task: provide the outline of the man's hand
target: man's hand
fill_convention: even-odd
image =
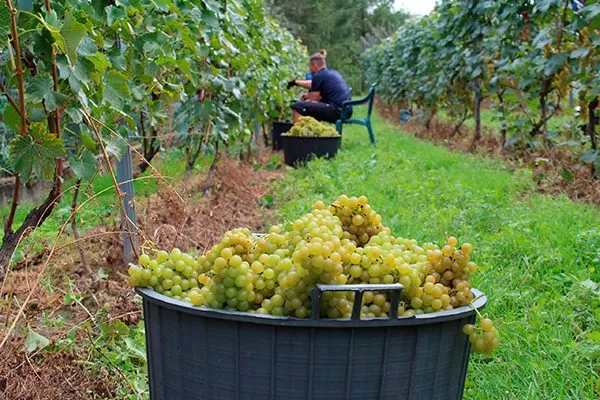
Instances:
[[[292,80],[287,83],[287,89],[289,89],[295,86],[297,86],[296,80]]]

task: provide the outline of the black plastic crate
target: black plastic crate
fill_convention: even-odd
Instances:
[[[287,136],[281,136],[283,146],[285,163],[290,166],[298,166],[315,157],[322,157],[329,158],[334,157],[341,146],[341,136],[337,137],[309,137]]]
[[[289,131],[293,126],[293,124],[288,122],[273,122],[272,127],[272,150],[280,150],[284,147],[282,145],[281,135]]]
[[[470,306],[424,315],[386,319],[301,319],[195,307],[189,304],[163,296],[152,290],[137,288],[143,299],[151,400],[276,399],[286,400],[299,399],[328,400],[346,399],[443,400],[462,398],[467,370],[470,346],[468,338],[462,331],[462,326],[475,321],[475,310]],[[488,299],[474,288],[475,307],[482,309]],[[364,285],[358,292],[374,290],[373,286]]]

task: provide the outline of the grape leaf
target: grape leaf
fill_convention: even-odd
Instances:
[[[125,153],[126,149],[126,145],[123,140],[118,138],[108,139],[104,141],[105,147],[108,154],[113,156],[120,160]]]
[[[562,54],[552,54],[545,63],[544,68],[544,72],[546,76],[550,76],[553,73],[559,70],[564,64],[567,59],[567,56]]]
[[[155,5],[159,10],[164,12],[169,11],[169,6],[171,6],[173,5],[172,1],[168,0],[153,0],[153,2]]]
[[[597,158],[600,157],[600,151],[592,149],[590,149],[583,153],[582,157],[581,155],[581,160],[585,163],[590,164],[596,161]]]
[[[57,92],[52,91],[45,97],[46,103],[46,107],[48,111],[53,111],[64,106],[68,104],[69,98],[68,96],[62,94]]]
[[[45,121],[47,117],[45,111],[39,106],[37,107],[30,107],[28,111],[28,119],[32,122],[43,122]]]
[[[93,64],[97,71],[101,73],[105,73],[103,72],[112,65],[105,55],[99,52],[97,52],[87,57],[88,60]]]
[[[2,51],[7,44],[8,38],[8,34],[11,22],[8,7],[6,2],[0,2],[0,51]]]
[[[86,36],[87,33],[84,25],[74,20],[72,14],[66,14],[63,27],[60,32],[63,38],[66,48],[66,52],[71,63],[72,64],[76,63],[77,59],[77,48],[82,39]]]
[[[574,176],[573,172],[570,171],[566,169],[561,169],[560,171],[560,175],[564,180],[569,181],[569,182],[573,180]]]
[[[33,78],[27,89],[27,96],[28,100],[35,104],[40,104],[44,99],[46,108],[49,111],[53,111],[67,104],[69,99],[67,96],[52,90],[53,84],[52,80],[49,74],[40,74]]]
[[[95,157],[90,151],[85,151],[79,156],[69,160],[69,164],[74,174],[77,178],[88,179],[94,175],[97,170],[98,165],[97,161]]]
[[[89,56],[95,54],[98,50],[98,48],[92,39],[88,37],[84,37],[81,41],[78,47],[77,48],[77,52],[79,56]]]
[[[587,56],[589,54],[590,50],[589,48],[580,48],[582,49],[578,49],[571,52],[570,57],[573,58],[583,58]]]
[[[92,152],[96,152],[97,150],[97,146],[96,142],[91,136],[87,134],[82,132],[80,137],[81,143],[88,151]]]
[[[33,10],[33,1],[31,0],[18,0],[16,3],[16,8],[20,10],[25,11],[32,12]]]
[[[26,136],[18,136],[11,142],[10,151],[10,158],[14,169],[21,177],[23,181],[28,181],[32,176],[36,176],[37,178],[51,180],[54,172],[54,162],[55,158],[65,156],[65,151],[62,139],[43,130],[46,128],[44,124],[32,124],[30,130],[30,134]]]
[[[53,84],[52,80],[49,74],[39,74],[32,79],[27,88],[27,92],[26,93],[28,100],[34,103],[41,103],[43,99],[47,96],[50,91],[52,90]]]
[[[127,79],[123,73],[111,70],[106,73],[104,81],[104,94],[103,98],[105,104],[108,104],[117,109],[122,109],[125,103],[125,101],[131,99],[131,94]]]
[[[3,114],[4,121],[8,127],[16,133],[19,132],[21,121],[20,115],[16,109],[11,105],[7,105],[4,111],[4,116]]]
[[[112,27],[116,22],[121,20],[125,20],[127,17],[126,13],[121,8],[113,6],[109,6],[105,8],[107,19],[107,21],[108,25]]]

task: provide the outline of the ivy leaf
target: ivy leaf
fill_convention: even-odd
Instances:
[[[131,94],[127,79],[123,73],[111,70],[106,73],[104,81],[104,94],[103,99],[105,104],[108,104],[117,109],[122,109],[126,100],[131,99]]]
[[[28,181],[33,175],[40,179],[52,180],[54,170],[54,162],[55,158],[65,156],[65,151],[62,139],[53,134],[46,133],[44,124],[32,124],[30,134],[26,136],[18,136],[11,142],[10,151],[10,158],[14,169],[21,177],[23,181]]]
[[[87,32],[84,25],[74,20],[72,14],[66,14],[63,27],[60,32],[63,38],[65,44],[66,50],[70,63],[74,65],[77,61],[77,48],[82,39],[86,36]]]
[[[52,80],[49,74],[39,74],[32,79],[27,88],[26,94],[28,98],[28,100],[36,104],[41,102],[48,94],[52,90],[53,84]]]
[[[95,157],[92,153],[88,151],[84,151],[81,155],[75,158],[69,160],[69,164],[74,174],[77,178],[86,179],[90,179],[94,175],[97,170],[97,161]]]
[[[10,21],[10,16],[8,8],[6,2],[0,2],[0,51],[2,51],[7,44],[8,38],[8,34],[11,22]]]
[[[38,349],[42,349],[50,344],[50,340],[44,336],[36,332],[30,327],[27,334],[25,343],[27,350],[31,353]]]

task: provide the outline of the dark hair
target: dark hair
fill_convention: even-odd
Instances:
[[[310,58],[310,62],[313,62],[318,65],[324,65],[325,63],[326,58],[327,54],[327,51],[323,49],[318,52],[312,54]]]

